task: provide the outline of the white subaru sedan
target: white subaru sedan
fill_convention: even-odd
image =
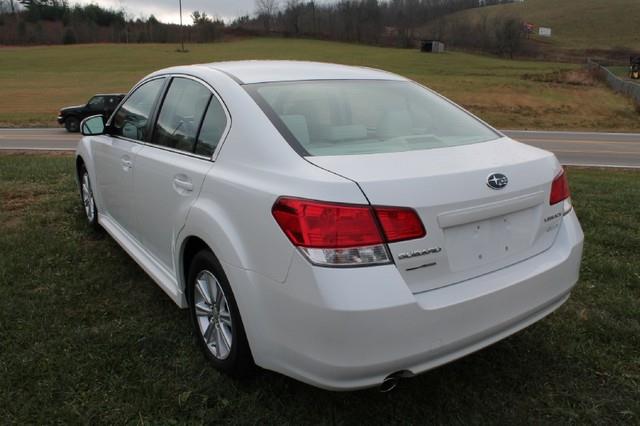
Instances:
[[[83,137],[77,148],[77,174],[88,224],[105,229],[180,308],[189,308],[198,340],[214,367],[232,375],[245,375],[256,365],[326,389],[347,390],[381,385],[388,391],[399,379],[421,373],[492,344],[540,320],[563,304],[578,278],[584,236],[572,206],[566,176],[554,154],[513,141],[447,99],[406,78],[378,70],[321,63],[278,61],[239,61],[167,68],[145,77],[129,93],[106,123],[99,115],[82,122]]]

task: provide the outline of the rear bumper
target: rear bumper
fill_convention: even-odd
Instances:
[[[57,119],[58,124],[63,124],[65,120],[63,116],[58,116]]]
[[[577,281],[582,253],[583,234],[574,211],[565,216],[554,245],[542,254],[498,271],[457,284],[415,295],[410,292],[394,265],[363,268],[313,268],[299,255],[294,256],[288,276],[284,283],[273,282],[258,274],[226,265],[232,283],[250,280],[253,285],[234,288],[234,292],[251,291],[237,297],[256,364],[320,387],[335,390],[351,390],[379,385],[387,375],[399,371],[417,374],[459,358],[504,338],[541,319],[562,305]]]

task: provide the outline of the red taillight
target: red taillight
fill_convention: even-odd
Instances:
[[[386,207],[374,207],[363,205],[334,203],[295,198],[282,197],[277,200],[272,209],[272,213],[277,222],[289,239],[315,264],[341,266],[390,263],[385,243],[394,242],[423,237],[426,233],[417,213],[410,208]]]
[[[415,211],[409,208],[391,207],[373,207],[376,213],[384,232],[386,238],[386,242],[395,242],[412,239],[421,238],[425,236],[426,232],[420,219]]]
[[[556,204],[570,197],[570,193],[569,188],[567,177],[563,168],[558,175],[554,179],[552,183],[550,198],[550,205]]]
[[[271,209],[276,220],[293,244],[300,247],[315,248],[341,248],[365,246],[379,244],[383,241],[370,208],[366,206],[320,202],[310,200],[291,198],[279,198]]]

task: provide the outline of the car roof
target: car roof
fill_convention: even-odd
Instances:
[[[122,97],[126,96],[126,94],[118,93],[98,93],[92,96],[118,96]]]
[[[367,79],[372,80],[406,80],[405,78],[385,71],[369,68],[318,62],[302,61],[268,60],[247,60],[243,61],[216,62],[199,65],[220,71],[230,76],[240,84],[246,84],[283,81],[316,80]]]

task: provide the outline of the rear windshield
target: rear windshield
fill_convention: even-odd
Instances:
[[[301,155],[322,156],[386,153],[449,147],[483,142],[495,139],[500,136],[482,123],[453,104],[415,83],[403,81],[351,80],[334,80],[330,81],[301,81],[253,84],[244,86],[283,135]]]

